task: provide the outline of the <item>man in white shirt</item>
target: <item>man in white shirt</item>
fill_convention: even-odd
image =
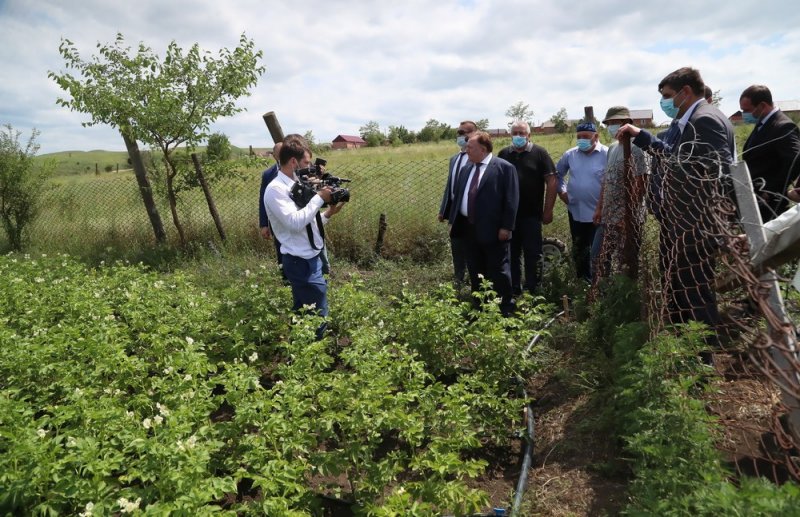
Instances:
[[[292,189],[297,181],[295,171],[308,167],[311,159],[311,153],[306,144],[300,140],[291,139],[284,142],[279,154],[280,171],[276,178],[269,184],[264,194],[264,203],[273,233],[281,244],[281,253],[283,257],[283,271],[291,286],[293,298],[293,310],[297,311],[305,307],[312,307],[319,316],[328,316],[327,284],[323,275],[321,255],[324,247],[324,232],[323,227],[329,219],[341,210],[342,204],[329,206],[323,214],[318,213],[321,207],[331,201],[331,187],[325,187],[319,190],[304,207],[297,206],[291,195]],[[324,322],[317,331],[317,338],[321,339],[325,326]]]

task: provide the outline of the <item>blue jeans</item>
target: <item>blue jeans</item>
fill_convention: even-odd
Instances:
[[[319,255],[310,259],[305,259],[291,255],[284,254],[282,258],[284,273],[290,284],[293,297],[293,310],[298,311],[306,305],[314,306],[318,315],[326,317],[329,312],[327,297],[327,284],[322,272],[322,261]],[[317,331],[317,337],[321,339],[325,326],[324,322]]]
[[[517,218],[511,242],[511,258],[510,262],[512,285],[515,294],[521,294],[523,288],[533,295],[539,283],[539,263],[542,256],[542,222],[540,218],[532,217]],[[525,281],[523,287],[522,280],[522,258],[524,254],[524,263]]]

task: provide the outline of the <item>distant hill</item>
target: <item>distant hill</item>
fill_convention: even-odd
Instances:
[[[100,173],[121,171],[131,169],[128,160],[128,153],[124,151],[115,151],[94,150],[90,151],[67,151],[45,154],[35,157],[39,161],[51,160],[55,161],[55,176],[62,176]],[[246,156],[249,151],[248,148],[232,147],[232,156]],[[271,148],[254,148],[253,152],[262,153],[272,149]],[[199,147],[196,152],[201,153],[205,152],[205,147]]]

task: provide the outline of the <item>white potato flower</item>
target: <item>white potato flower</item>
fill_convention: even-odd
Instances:
[[[85,507],[84,511],[79,514],[80,517],[89,517],[93,515],[93,512],[94,506],[93,502],[88,502],[85,506]]]

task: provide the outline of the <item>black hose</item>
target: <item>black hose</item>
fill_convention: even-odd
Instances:
[[[522,467],[515,491],[515,495],[511,511],[511,517],[516,517],[520,509],[525,489],[527,484],[528,472],[532,463],[533,458],[534,440],[534,415],[532,403],[528,402],[526,406],[527,414],[527,437],[523,460]],[[545,330],[560,317],[565,313],[561,311],[550,319],[538,333],[532,338],[525,351],[525,355],[528,355],[533,347],[540,338],[543,330]],[[524,379],[518,376],[517,378],[521,386],[525,386],[524,385]],[[528,399],[527,392],[522,388],[523,398]]]

